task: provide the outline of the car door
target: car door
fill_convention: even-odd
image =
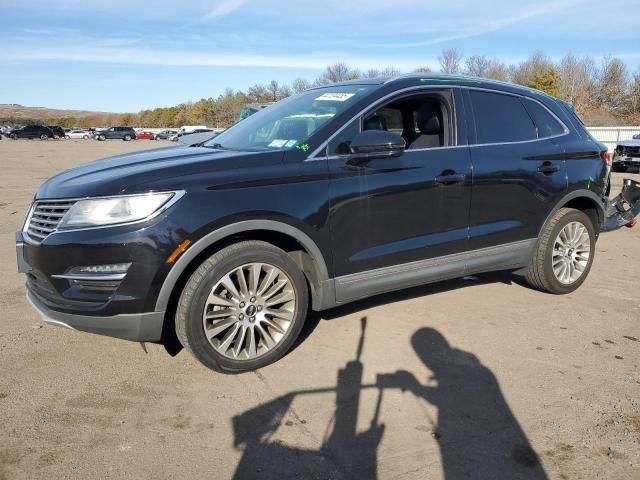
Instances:
[[[471,166],[469,150],[466,144],[466,133],[457,122],[453,91],[426,89],[396,97],[353,121],[330,142],[327,150],[330,176],[331,215],[330,219],[337,301],[346,301],[384,291],[437,279],[438,274],[445,278],[464,273],[464,260],[456,254],[466,251],[471,189]],[[400,133],[407,143],[407,150],[398,157],[373,159],[364,163],[352,162],[347,145],[360,131],[371,127]],[[442,124],[435,141],[428,147],[414,143],[415,137],[422,137],[417,116],[425,102],[440,104]]]
[[[547,215],[567,190],[566,169],[554,137],[564,133],[564,126],[552,118],[557,124],[548,131],[534,121],[541,108],[548,116],[552,115],[543,105],[533,99],[503,92],[470,89],[467,93],[468,109],[474,113],[469,118],[474,124],[471,130],[476,133],[470,148],[474,174],[470,220],[470,248],[474,250],[497,246],[505,251],[510,251],[508,263],[527,256]]]
[[[107,139],[111,139],[116,138],[116,129],[115,127],[111,127],[106,131],[106,135],[105,135]]]
[[[20,136],[23,138],[30,139],[37,138],[37,132],[35,127],[30,125],[24,127],[22,131]]]

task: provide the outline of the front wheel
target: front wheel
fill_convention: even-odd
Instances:
[[[304,275],[289,255],[277,247],[261,241],[245,241],[227,247],[205,260],[194,272],[185,286],[178,303],[175,320],[177,335],[183,345],[204,365],[219,372],[239,372],[261,368],[281,358],[291,347],[299,334],[307,314],[308,302],[308,289]]]
[[[584,282],[589,272],[594,259],[596,238],[595,228],[591,220],[583,211],[567,208],[561,208],[553,216],[544,227],[529,265],[526,275],[526,279],[531,286],[542,291],[557,294],[566,294],[574,291]]]
[[[106,140],[106,136],[104,135],[99,135],[98,138],[99,141],[104,141]]]
[[[48,135],[44,134],[40,136],[40,140],[47,140],[49,139]]]
[[[11,134],[10,137],[13,140],[17,140],[18,138],[17,134],[13,133],[15,134]]]
[[[88,135],[84,135],[82,138],[85,140],[89,139],[89,136]]]
[[[131,136],[127,135],[125,135],[123,139],[125,141],[129,141],[131,140]]]

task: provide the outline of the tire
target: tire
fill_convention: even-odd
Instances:
[[[50,138],[45,134],[44,134],[40,136],[40,140],[47,140]]]
[[[10,135],[10,138],[13,140],[17,140],[18,138],[17,134],[14,133]]]
[[[131,136],[127,135],[125,135],[123,139],[125,141],[129,141],[131,140]]]
[[[69,140],[67,139],[70,139],[70,136],[68,135],[66,135],[65,138],[65,139]]]
[[[309,299],[307,284],[303,273],[288,255],[281,249],[262,241],[244,241],[227,247],[208,258],[193,273],[183,289],[177,307],[175,319],[176,333],[183,346],[208,368],[225,373],[237,373],[261,368],[281,358],[292,346],[299,334],[307,314]],[[239,270],[246,275],[247,285],[251,285],[251,265],[260,264],[258,288],[249,288],[245,296],[239,280]],[[217,298],[229,302],[230,308],[214,307],[209,298],[216,291]],[[205,333],[205,328],[211,328],[212,324],[218,326],[219,332],[209,341]],[[291,319],[289,321],[267,312],[270,306]],[[221,313],[213,321],[204,319],[206,311],[210,314],[215,311]],[[276,286],[284,284],[271,295],[267,284]],[[288,298],[293,295],[293,299],[281,305],[278,300]],[[231,279],[232,285],[228,290],[223,284]],[[268,282],[275,274],[275,283]],[[274,323],[281,331],[272,329]],[[236,290],[237,296],[232,294],[231,288]],[[225,342],[227,336],[234,339]],[[228,315],[224,312],[234,312]]]
[[[84,135],[82,138],[85,140],[89,139],[89,136],[88,135]]]
[[[525,276],[526,280],[533,288],[546,292],[556,294],[567,294],[573,292],[584,282],[588,275],[595,255],[596,234],[595,227],[590,219],[583,211],[567,208],[561,208],[552,217],[543,228]],[[574,232],[582,232],[575,235],[576,241],[572,240],[571,236],[572,227]],[[588,237],[588,248],[586,244],[585,233]],[[586,251],[589,256],[584,260]],[[561,247],[561,242],[567,247]],[[561,231],[565,236],[560,237]],[[566,270],[562,263],[566,263]]]
[[[106,140],[106,136],[104,135],[99,135],[98,138],[99,141],[104,141]]]

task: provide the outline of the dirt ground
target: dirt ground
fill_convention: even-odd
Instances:
[[[172,358],[161,345],[148,345],[146,354],[139,344],[47,326],[27,304],[23,277],[16,272],[14,232],[19,230],[34,191],[44,180],[63,169],[108,155],[157,146],[153,141],[1,141],[0,146],[0,267],[0,479],[67,478],[242,478],[460,479],[467,478],[639,479],[640,469],[640,227],[602,235],[591,274],[579,291],[566,296],[553,296],[530,290],[513,274],[490,274],[384,295],[312,317],[298,346],[280,362],[256,372],[226,377],[207,370],[184,351]],[[618,190],[622,174],[614,177]]]

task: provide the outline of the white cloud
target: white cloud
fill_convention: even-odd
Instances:
[[[371,43],[366,46],[373,47],[406,48],[430,46],[473,37],[493,32],[525,21],[533,18],[543,16],[583,4],[590,0],[566,0],[564,1],[556,1],[535,5],[528,5],[522,10],[502,18],[495,18],[494,12],[491,13],[492,17],[488,20],[477,20],[472,23],[468,23],[467,28],[460,28],[460,22],[455,22],[451,33],[438,36],[426,40],[413,42],[397,43],[388,42],[382,43]]]
[[[203,21],[220,18],[226,16],[235,11],[239,9],[246,4],[249,0],[222,0],[205,15],[200,19]]]
[[[340,61],[361,69],[383,68],[392,66],[403,71],[410,71],[421,66],[435,67],[438,60],[421,58],[419,62],[414,59],[404,59],[394,56],[384,57],[369,57],[326,52],[295,55],[266,55],[234,53],[230,54],[215,54],[204,52],[182,51],[164,51],[160,56],[156,50],[148,49],[114,48],[107,46],[95,45],[87,47],[80,47],[68,50],[51,48],[22,48],[18,53],[8,49],[0,50],[0,61],[13,62],[38,61],[55,61],[85,63],[146,65],[200,67],[243,67],[288,68],[319,70],[329,65]]]

